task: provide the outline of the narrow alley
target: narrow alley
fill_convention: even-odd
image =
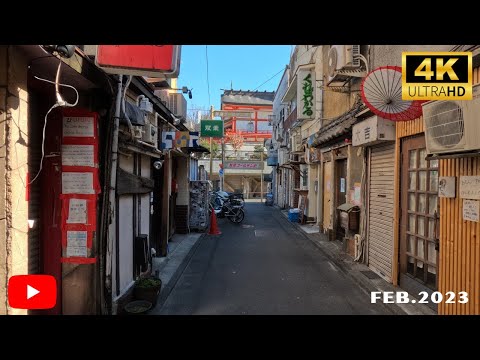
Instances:
[[[285,219],[279,210],[261,203],[247,203],[245,219],[241,225],[234,224],[225,219],[219,219],[219,225],[223,234],[216,236],[207,235],[203,237],[188,265],[164,304],[152,310],[149,314],[184,314],[315,314],[390,314],[381,304],[370,304],[370,295],[358,287],[351,279],[347,277],[307,238]]]

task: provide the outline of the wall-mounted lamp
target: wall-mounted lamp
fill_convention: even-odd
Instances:
[[[182,91],[182,93],[187,94],[188,94],[189,99],[192,99],[192,92],[193,88],[191,89],[187,89],[189,88],[185,86],[181,88],[173,88],[170,90]]]

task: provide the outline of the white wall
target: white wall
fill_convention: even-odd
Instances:
[[[380,66],[390,65],[395,66],[402,66],[402,52],[413,51],[449,51],[454,45],[371,45],[369,58],[370,64],[369,63],[370,70],[374,69]]]
[[[133,201],[132,196],[125,195],[119,197],[118,227],[119,231],[118,237],[119,239],[119,264],[115,264],[119,267],[120,280],[119,278],[120,290],[121,293],[133,280],[133,218],[134,214]],[[133,173],[133,154],[130,158],[119,153],[119,167],[124,170]]]

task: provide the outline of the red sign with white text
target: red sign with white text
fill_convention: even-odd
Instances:
[[[97,45],[96,64],[106,72],[110,73],[139,76],[149,76],[154,77],[158,76],[173,77],[178,77],[180,65],[180,45]]]

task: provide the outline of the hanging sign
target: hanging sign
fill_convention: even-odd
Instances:
[[[138,76],[145,76],[156,77],[161,76],[169,78],[174,78],[178,77],[180,69],[180,59],[181,45],[98,45],[95,60],[96,65],[108,73]]]
[[[308,69],[299,69],[297,75],[297,120],[311,119],[315,119],[315,88],[316,84],[315,79],[315,71]]]

